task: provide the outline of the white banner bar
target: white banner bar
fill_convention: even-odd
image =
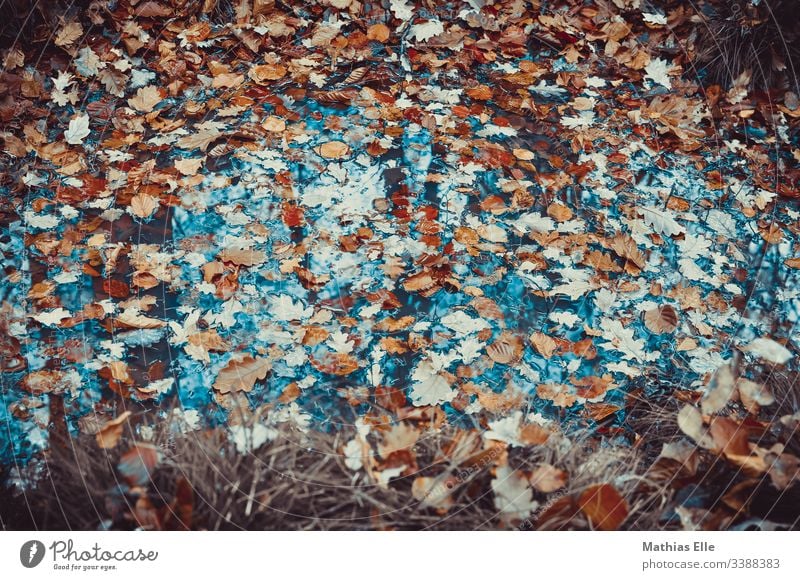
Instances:
[[[163,578],[203,579],[304,578],[382,579],[387,578],[557,578],[587,573],[586,578],[674,578],[677,573],[682,578],[724,579],[739,578],[797,578],[800,574],[800,551],[796,532],[733,532],[729,533],[567,532],[286,532],[0,532],[0,577],[10,579],[84,577],[124,579]]]

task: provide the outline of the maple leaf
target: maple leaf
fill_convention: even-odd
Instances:
[[[146,113],[151,112],[157,104],[161,102],[162,98],[161,90],[155,86],[149,85],[139,89],[134,97],[128,99],[128,105],[138,111]]]
[[[504,516],[514,519],[519,519],[527,517],[538,507],[538,503],[533,498],[533,491],[527,478],[521,473],[506,465],[497,468],[494,478],[490,484],[495,495],[494,505]]]
[[[426,359],[418,364],[412,373],[411,377],[414,382],[409,394],[414,406],[436,405],[453,400],[456,394],[447,378],[436,372],[430,360]]]
[[[670,90],[671,87],[671,80],[668,73],[673,68],[668,61],[663,60],[659,58],[652,59],[645,68],[646,77],[663,86]]]
[[[645,342],[643,339],[634,339],[634,328],[625,328],[619,320],[614,320],[606,318],[601,321],[601,327],[603,330],[603,336],[608,342],[599,345],[606,349],[612,349],[621,352],[624,358],[630,360],[637,360],[641,362],[645,362],[655,360],[661,355],[657,352],[649,353],[644,350]]]

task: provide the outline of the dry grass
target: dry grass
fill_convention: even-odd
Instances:
[[[788,82],[794,88],[800,69],[800,0],[763,0],[756,6],[749,0],[722,0],[701,4],[708,11],[699,26],[696,46],[695,65],[701,77],[708,84],[718,84],[726,89],[748,69],[751,74],[747,87],[764,89],[776,88]]]

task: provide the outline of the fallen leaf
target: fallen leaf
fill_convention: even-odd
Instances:
[[[131,198],[130,205],[130,211],[133,215],[142,219],[147,219],[155,213],[159,205],[158,199],[156,197],[145,194],[136,194]]]
[[[79,114],[70,120],[69,126],[65,133],[65,138],[67,143],[73,145],[81,145],[86,137],[90,134],[89,123],[89,116],[85,114]]]
[[[551,493],[565,486],[568,480],[568,474],[564,471],[546,463],[540,465],[534,469],[528,479],[533,487],[538,491],[544,493]]]
[[[320,145],[316,149],[317,153],[321,156],[328,159],[340,159],[348,156],[350,152],[350,147],[346,144],[340,141],[330,141]]]
[[[708,433],[704,426],[702,416],[696,408],[690,405],[685,405],[678,414],[677,421],[678,425],[682,432],[688,436],[693,440],[701,447],[707,449],[715,449],[715,444],[712,438]]]
[[[663,305],[656,308],[650,309],[643,314],[643,321],[646,328],[655,334],[666,334],[674,332],[678,325],[678,315],[676,310],[671,305]]]
[[[757,414],[761,406],[767,406],[772,404],[776,401],[774,396],[766,385],[748,380],[749,379],[739,378],[736,383],[741,401],[745,408],[752,414]]]
[[[139,88],[135,96],[128,99],[128,105],[135,110],[146,113],[151,112],[160,101],[161,103],[162,97],[160,89],[155,86],[149,85],[144,87]]]
[[[703,413],[708,415],[716,413],[725,408],[732,399],[735,391],[736,380],[730,364],[721,367],[717,370],[708,385],[708,392],[701,402],[701,408]]]
[[[76,40],[82,36],[83,32],[83,28],[79,22],[69,22],[62,27],[57,34],[54,40],[55,45],[61,47],[68,47],[73,44]]]
[[[626,501],[612,485],[608,484],[592,485],[580,495],[577,502],[579,507],[588,518],[594,528],[606,531],[617,530],[624,522],[628,515],[628,506]]]
[[[752,353],[769,362],[776,364],[784,364],[792,358],[791,352],[786,347],[771,339],[762,337],[755,339],[747,345],[740,347],[743,351]]]
[[[103,449],[110,449],[115,448],[118,444],[124,429],[124,424],[132,414],[130,411],[125,411],[116,418],[102,425],[96,435],[96,440],[99,447]]]
[[[196,174],[205,161],[205,157],[198,158],[183,158],[175,161],[174,164],[175,168],[184,176],[191,176]]]
[[[534,332],[530,338],[531,342],[536,349],[543,357],[548,359],[552,357],[557,348],[557,344],[553,338],[540,332]]]
[[[382,23],[378,23],[373,25],[368,28],[367,33],[367,38],[382,43],[386,42],[390,36],[390,30],[386,25]]]
[[[223,262],[227,262],[246,267],[250,267],[264,263],[267,258],[266,253],[260,250],[248,249],[224,249],[218,256],[219,260]]]
[[[224,367],[220,370],[214,383],[213,388],[222,394],[241,391],[247,392],[251,392],[256,382],[264,379],[271,368],[271,364],[269,360],[261,357],[255,357],[248,355],[240,359],[233,359]]]
[[[278,80],[285,76],[287,71],[286,67],[280,64],[265,64],[253,66],[247,74],[250,78],[258,83],[262,83],[265,81],[273,81]]]

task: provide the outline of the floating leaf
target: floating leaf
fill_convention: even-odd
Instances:
[[[271,364],[269,360],[261,357],[254,357],[249,355],[239,359],[233,359],[224,367],[219,372],[213,386],[218,392],[222,394],[241,391],[250,392],[257,381],[263,380],[271,369]]]
[[[646,328],[655,334],[665,334],[674,332],[678,325],[678,315],[676,310],[670,305],[663,305],[656,308],[650,309],[643,314],[643,320]]]
[[[135,96],[128,99],[128,105],[135,110],[146,113],[150,112],[161,102],[162,98],[161,90],[155,86],[150,85],[139,88]]]
[[[319,155],[328,159],[340,159],[349,156],[350,152],[350,148],[347,144],[340,141],[327,141],[316,148]]]

